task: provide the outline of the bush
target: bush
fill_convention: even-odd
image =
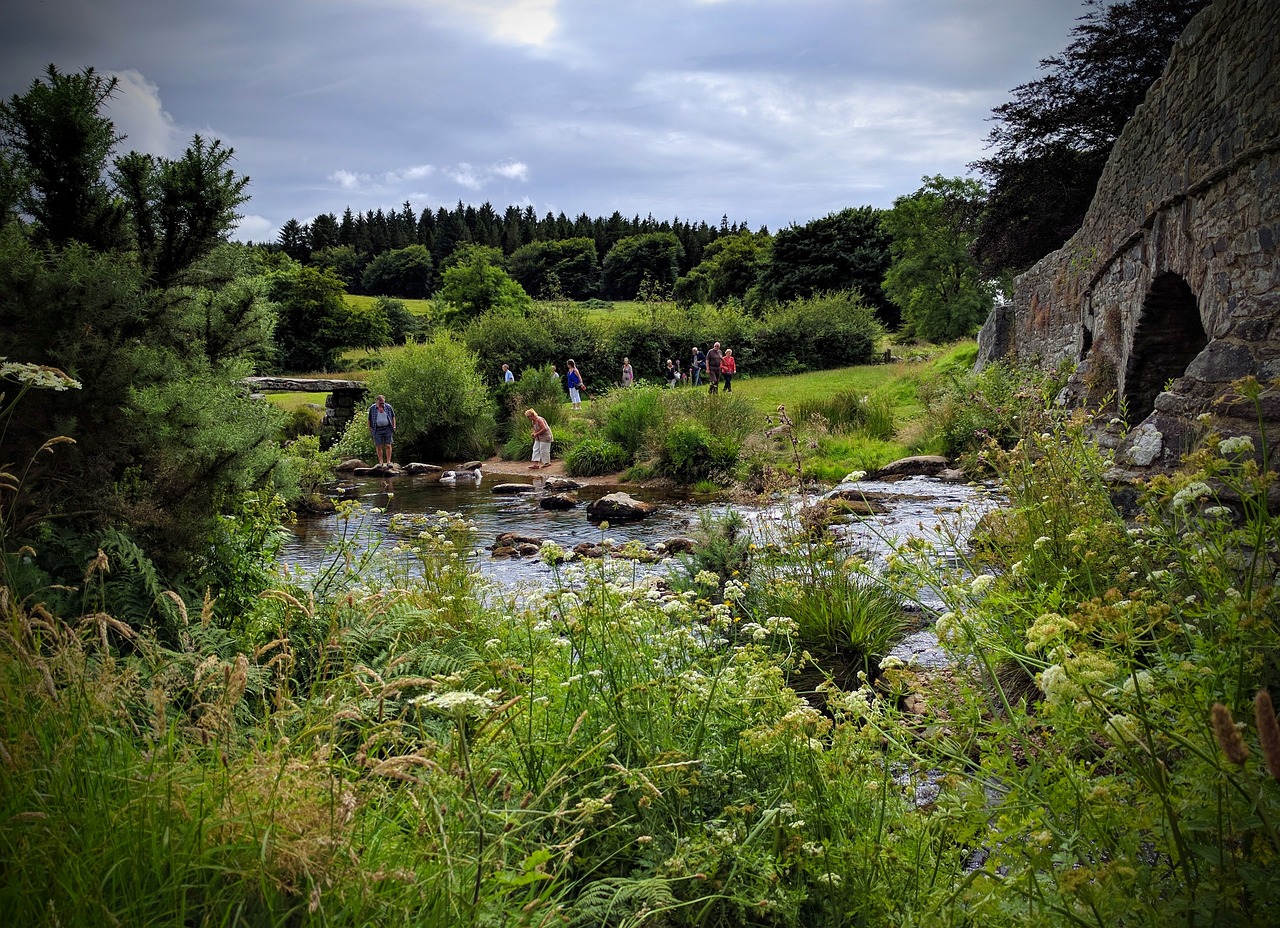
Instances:
[[[404,455],[421,459],[453,460],[488,455],[492,449],[496,427],[493,404],[477,369],[476,358],[462,343],[447,332],[441,332],[424,342],[407,344],[403,350],[390,356],[384,369],[371,375],[368,382],[371,395],[385,394],[395,409],[397,418],[396,440]],[[368,429],[361,412],[356,418],[359,428]]]
[[[855,291],[823,295],[794,302],[775,309],[762,320],[754,345],[734,352],[741,364],[756,373],[780,374],[870,363],[877,358],[884,331],[872,310]]]
[[[660,428],[665,416],[664,401],[664,387],[637,386],[612,391],[592,407],[593,418],[602,417],[601,429],[604,438],[624,449],[629,463],[635,462]]]
[[[627,450],[619,444],[604,438],[596,437],[589,437],[575,444],[564,457],[568,474],[575,476],[593,476],[614,473],[622,470],[630,464],[632,460]]]
[[[732,436],[717,436],[701,423],[690,421],[679,421],[669,429],[662,443],[658,466],[660,472],[682,483],[691,483],[716,477],[723,481],[736,465],[740,443]]]
[[[1017,368],[1002,361],[984,367],[980,372],[947,373],[938,382],[922,385],[920,397],[929,410],[929,419],[941,444],[941,453],[951,456],[972,455],[991,443],[1001,448],[1010,448],[1030,425],[1052,405],[1054,397],[1065,383],[1066,369],[1053,373]]]

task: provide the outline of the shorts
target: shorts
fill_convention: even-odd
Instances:
[[[380,428],[375,428],[373,435],[375,445],[389,445],[393,444],[394,430],[390,427],[384,427]]]

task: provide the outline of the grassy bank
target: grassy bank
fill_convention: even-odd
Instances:
[[[391,524],[391,549],[376,553],[339,538],[331,568],[309,581],[284,576],[225,620],[210,602],[185,604],[173,624],[158,626],[146,607],[110,615],[104,608],[110,565],[102,556],[84,574],[81,612],[51,616],[37,595],[0,597],[0,907],[14,924],[837,926],[854,925],[1272,925],[1279,905],[1280,732],[1267,691],[1280,684],[1276,581],[1280,524],[1265,508],[1273,478],[1248,439],[1208,437],[1182,474],[1150,484],[1135,517],[1117,512],[1103,478],[1110,462],[1077,418],[1029,403],[1023,443],[991,454],[1011,503],[942,559],[915,540],[876,572],[832,538],[778,519],[769,539],[747,537],[731,515],[699,525],[697,550],[662,579],[638,576],[626,560],[579,562],[546,545],[552,580],[544,590],[486,597],[474,569],[470,527],[445,517],[400,517]],[[884,657],[911,619],[895,606],[926,588],[946,602],[935,626],[955,664],[930,671]],[[1243,400],[1270,401],[1256,385],[1241,385]]]

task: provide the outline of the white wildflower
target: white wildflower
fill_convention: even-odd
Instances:
[[[1218,451],[1224,457],[1246,453],[1253,453],[1255,449],[1252,437],[1245,435],[1241,435],[1223,439],[1218,446]]]

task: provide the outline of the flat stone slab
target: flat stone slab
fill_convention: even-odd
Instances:
[[[252,389],[259,392],[304,392],[313,393],[320,392],[351,391],[367,392],[367,386],[361,381],[315,378],[295,378],[255,376],[245,378],[243,382]]]
[[[537,489],[532,484],[517,483],[502,483],[492,487],[491,492],[495,494],[514,495],[519,494],[532,493]]]

